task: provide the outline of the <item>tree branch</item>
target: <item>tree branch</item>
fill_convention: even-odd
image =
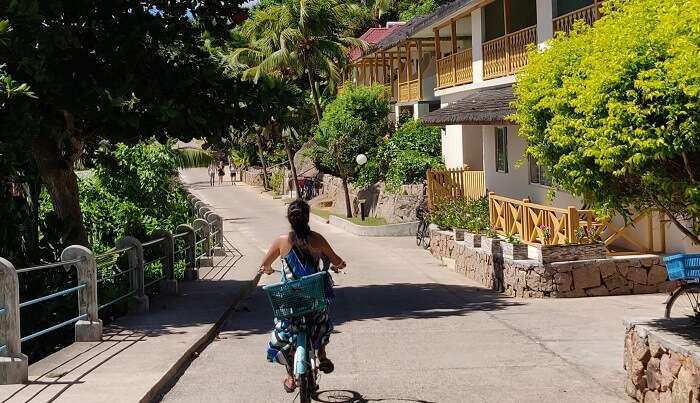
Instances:
[[[692,232],[677,219],[674,214],[670,212],[668,208],[660,202],[656,196],[652,196],[655,205],[659,208],[665,212],[665,213],[682,233],[687,236],[696,244],[700,245],[700,237]]]
[[[692,167],[691,169],[689,158],[686,151],[685,150],[681,153],[683,160],[685,169],[690,179],[691,183],[695,184],[696,182],[693,172]]]

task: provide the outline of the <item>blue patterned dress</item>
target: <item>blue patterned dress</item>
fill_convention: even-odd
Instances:
[[[289,369],[293,366],[294,347],[292,340],[292,335],[296,332],[299,325],[299,319],[274,319],[275,327],[271,334],[271,338],[267,350],[267,358],[269,362],[275,362],[284,365]],[[307,317],[307,324],[311,324],[311,339],[316,349],[328,344],[333,325],[327,309],[317,312]],[[282,275],[288,280],[295,280],[317,272],[319,268],[306,264],[302,263],[294,249],[292,249],[283,259],[283,271]],[[332,300],[332,295],[327,291],[326,295]]]

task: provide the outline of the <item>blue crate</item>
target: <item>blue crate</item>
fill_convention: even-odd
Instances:
[[[669,280],[696,279],[700,279],[700,254],[678,254],[664,257],[664,262],[665,262]]]

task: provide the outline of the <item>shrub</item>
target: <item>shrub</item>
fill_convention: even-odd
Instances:
[[[427,169],[438,169],[444,167],[441,157],[432,156],[413,150],[399,151],[390,163],[388,172],[386,176],[386,181],[388,188],[393,189],[397,188],[404,184],[418,183],[424,181]]]
[[[700,3],[696,0],[609,0],[604,3],[604,17],[591,28],[580,25],[572,34],[557,36],[545,52],[531,51],[529,63],[520,73],[515,91],[517,112],[513,117],[529,144],[528,153],[547,168],[558,186],[576,195],[583,195],[600,215],[607,216],[618,213],[628,217],[628,210],[656,208],[665,213],[688,238],[700,243],[700,182],[700,58],[697,53],[700,42]]]
[[[276,171],[271,175],[270,180],[270,186],[275,193],[280,194],[283,192],[282,187],[285,177],[284,173],[281,171]]]
[[[473,233],[483,233],[489,226],[488,201],[486,197],[473,200],[460,198],[452,199],[447,199],[437,202],[430,214],[430,218],[432,222],[442,229],[461,228]]]

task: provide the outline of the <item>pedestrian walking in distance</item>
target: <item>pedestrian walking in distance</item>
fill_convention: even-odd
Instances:
[[[224,177],[225,175],[223,162],[220,162],[218,169],[219,183],[219,185],[223,185]]]
[[[208,168],[208,172],[210,180],[210,186],[214,186],[215,182],[215,168],[213,163],[211,163]]]
[[[235,185],[236,173],[236,169],[233,163],[230,163],[229,166],[230,177],[232,185],[236,186]]]

